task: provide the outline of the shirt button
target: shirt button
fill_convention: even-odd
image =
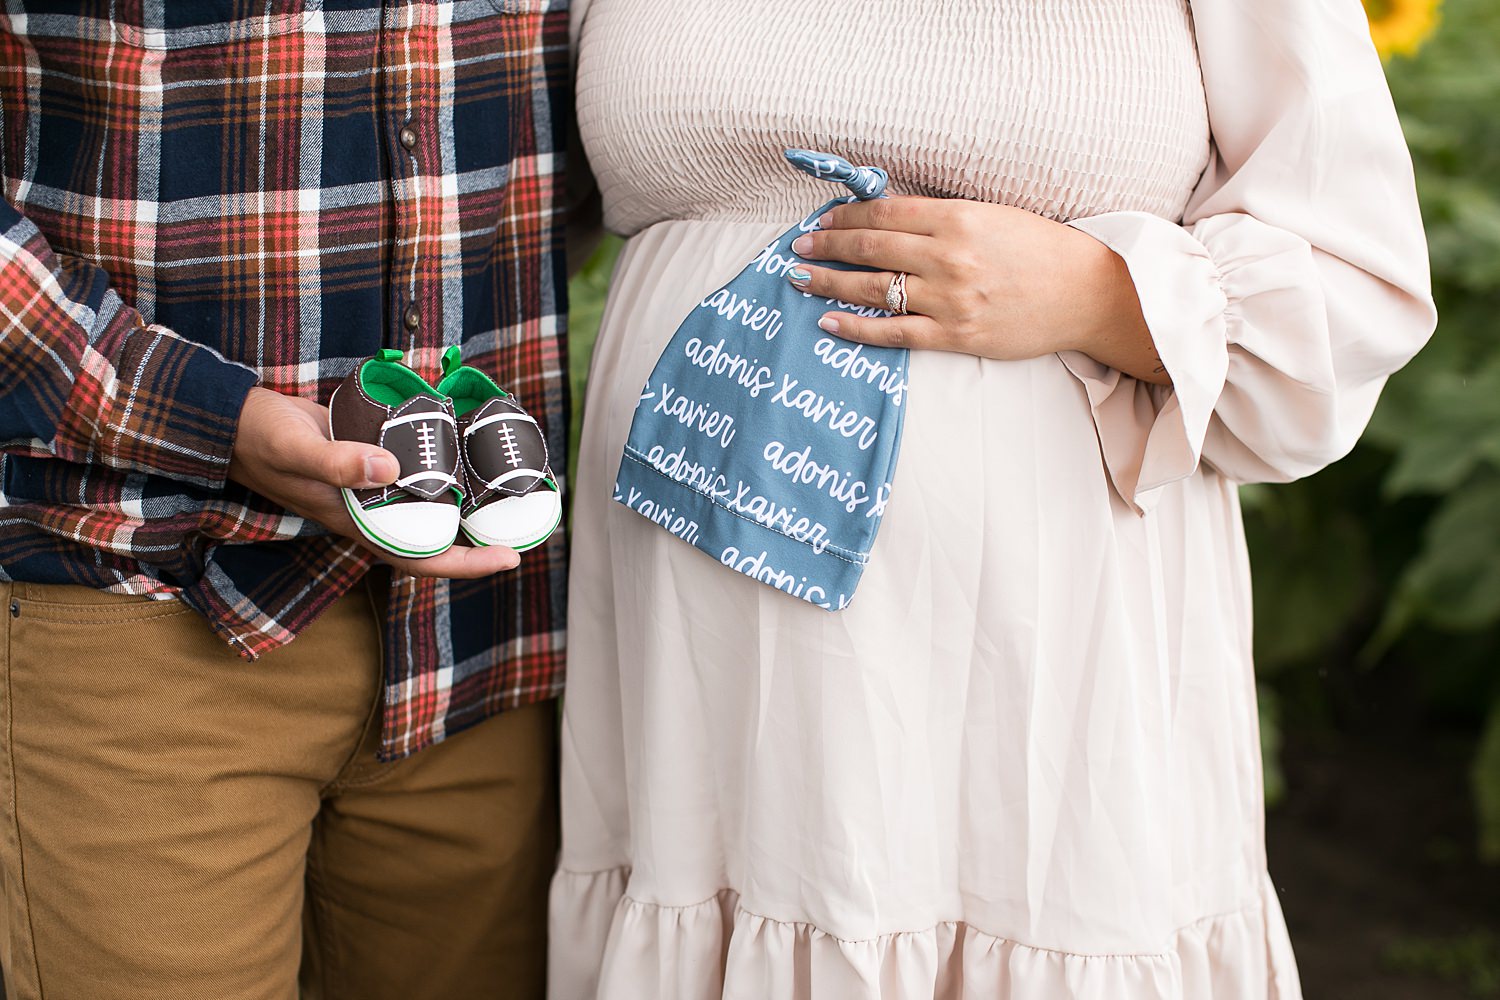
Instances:
[[[407,329],[414,331],[420,326],[421,318],[419,309],[413,305],[406,310],[404,317],[404,324]]]
[[[403,147],[409,150],[414,149],[417,144],[418,138],[416,133],[410,126],[401,128],[399,135],[399,140]]]

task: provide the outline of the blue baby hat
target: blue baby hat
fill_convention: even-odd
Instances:
[[[794,238],[816,229],[820,216],[839,204],[882,197],[888,176],[876,167],[857,167],[834,155],[788,149],[786,159],[812,176],[844,184],[854,194],[828,202],[766,246],[730,283],[703,298],[675,332],[641,392],[617,478],[614,499],[733,570],[831,611],[847,606],[861,577],[889,498],[901,438],[909,362],[908,350],[860,345],[823,332],[816,323],[826,311],[885,317],[888,312],[798,291],[785,277],[792,268],[807,263],[790,248]],[[821,260],[819,266],[851,271],[871,269]]]

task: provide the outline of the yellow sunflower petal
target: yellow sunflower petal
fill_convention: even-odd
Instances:
[[[1375,46],[1383,59],[1397,54],[1407,56],[1415,53],[1437,27],[1441,0],[1363,0]]]

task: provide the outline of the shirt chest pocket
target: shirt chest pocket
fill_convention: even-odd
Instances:
[[[101,15],[112,22],[123,44],[149,50],[169,51],[212,48],[260,40],[300,30],[322,9],[322,0],[116,0],[112,11]],[[379,16],[372,10],[370,17]]]

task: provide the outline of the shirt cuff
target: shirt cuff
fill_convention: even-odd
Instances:
[[[1116,212],[1075,220],[1068,224],[1105,244],[1125,261],[1157,352],[1172,386],[1152,386],[1098,362],[1079,351],[1062,352],[1060,359],[1086,390],[1107,471],[1118,494],[1140,515],[1150,511],[1167,485],[1191,476],[1198,467],[1209,424],[1228,375],[1228,294],[1210,251],[1181,226],[1146,212]]]
[[[59,442],[97,462],[217,490],[225,485],[244,400],[260,378],[251,368],[229,360],[208,346],[189,340],[164,327],[137,325],[122,336],[114,358],[115,387],[100,387],[90,379],[79,379],[70,414],[96,413],[93,422],[65,415],[59,427]],[[90,387],[103,388],[93,406],[76,396]],[[67,441],[71,429],[77,438]]]

